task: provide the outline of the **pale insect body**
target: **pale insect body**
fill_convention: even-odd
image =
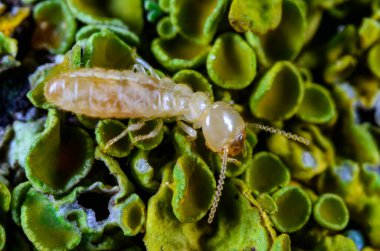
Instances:
[[[177,85],[168,78],[164,79],[159,83],[158,79],[148,77],[146,74],[129,70],[123,71],[109,70],[98,68],[91,69],[82,69],[72,72],[62,74],[48,82],[45,88],[45,94],[48,100],[62,109],[85,115],[92,117],[105,118],[144,118],[151,119],[161,117],[177,117],[184,113],[192,93],[191,89],[185,85]]]
[[[241,152],[241,148],[245,138],[245,123],[239,114],[229,104],[220,101],[212,104],[209,97],[203,92],[193,92],[186,84],[175,84],[170,78],[158,79],[141,72],[107,70],[99,68],[84,69],[62,74],[50,80],[45,86],[45,95],[48,101],[65,110],[92,117],[105,118],[138,118],[149,119],[174,117],[193,124],[193,128],[202,128],[208,147],[215,152],[222,153],[225,146],[228,146],[229,155],[234,156]]]
[[[179,122],[180,127],[192,137],[196,136],[196,129],[201,128],[208,148],[222,156],[222,168],[219,176],[217,188],[209,215],[208,222],[212,222],[219,202],[223,186],[228,158],[240,154],[244,147],[246,125],[241,115],[227,103],[220,101],[212,103],[209,97],[204,92],[193,92],[186,84],[177,84],[168,78],[160,79],[147,64],[134,66],[136,70],[117,71],[98,68],[86,69],[81,69],[59,75],[46,83],[45,88],[45,95],[48,101],[65,110],[92,117],[105,118],[138,118],[147,119],[176,117]],[[257,128],[269,131],[277,130],[276,132],[303,143],[308,141],[300,137],[270,127],[262,128],[254,124]],[[129,127],[119,135],[106,144],[111,145],[131,131],[140,129],[142,125],[136,124]],[[139,136],[137,140],[153,137],[160,130],[157,128],[147,135]],[[185,121],[192,124],[191,128],[181,121]],[[151,75],[146,74],[145,69],[149,71]]]

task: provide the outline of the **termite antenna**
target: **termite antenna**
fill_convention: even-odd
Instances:
[[[208,217],[208,223],[210,224],[212,223],[215,216],[216,211],[220,200],[223,188],[226,170],[227,166],[228,152],[227,146],[226,145],[223,149],[222,166],[218,181],[218,182],[211,209],[210,210]]]
[[[296,134],[293,134],[277,128],[272,127],[265,125],[254,123],[247,123],[246,125],[247,127],[251,127],[259,129],[273,134],[278,134],[295,141],[299,142],[303,144],[308,145],[310,144],[310,141],[307,139]]]

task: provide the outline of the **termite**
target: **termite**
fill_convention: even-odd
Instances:
[[[116,137],[112,139],[105,145],[108,148],[131,131],[137,130],[143,127],[145,121],[158,118],[176,118],[179,126],[194,140],[197,135],[197,129],[201,129],[207,146],[210,150],[219,154],[222,159],[222,166],[219,176],[217,186],[208,218],[208,223],[212,224],[223,188],[227,164],[230,158],[239,154],[243,151],[246,134],[246,126],[252,126],[272,133],[276,133],[305,144],[309,144],[308,140],[299,136],[274,128],[258,124],[246,124],[242,117],[230,104],[223,101],[212,102],[209,96],[203,92],[194,92],[187,84],[177,84],[171,79],[167,77],[160,78],[149,64],[140,58],[136,58],[137,64],[130,70],[121,71],[98,68],[84,68],[58,75],[47,82],[44,91],[47,100],[61,109],[75,113],[98,118],[115,118],[119,119],[134,118],[139,118],[143,121],[131,125]],[[134,142],[154,137],[160,130],[163,123],[159,123],[149,134],[135,137]]]

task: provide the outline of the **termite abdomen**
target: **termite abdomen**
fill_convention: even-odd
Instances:
[[[184,85],[176,85],[171,81],[163,79],[164,81],[153,78],[145,74],[128,70],[126,71],[107,70],[98,68],[91,69],[83,69],[59,75],[48,82],[45,87],[45,95],[48,101],[61,109],[92,117],[103,118],[147,118],[145,119],[168,117],[176,117],[182,115],[185,111],[192,93],[191,89],[184,87]]]

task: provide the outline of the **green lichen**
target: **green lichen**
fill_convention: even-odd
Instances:
[[[26,158],[25,167],[26,175],[34,187],[41,191],[52,193],[61,193],[65,192],[79,182],[91,169],[94,159],[94,144],[92,138],[89,137],[88,133],[79,127],[67,126],[61,126],[58,111],[51,109],[49,113],[48,117],[45,123],[45,129],[34,141]]]
[[[259,62],[265,66],[268,66],[280,60],[294,60],[300,52],[303,46],[306,36],[306,30],[307,26],[306,19],[306,9],[305,2],[300,0],[282,0],[282,16],[287,18],[282,18],[280,24],[275,29],[268,32],[264,35],[257,35],[249,31],[246,35],[248,42],[256,49]]]
[[[300,229],[305,225],[309,218],[311,213],[311,204],[310,200],[306,194],[302,189],[295,187],[288,186],[281,189],[274,193],[273,198],[277,205],[278,209],[276,213],[270,216],[275,228],[281,232],[288,233],[294,232]]]
[[[98,144],[100,149],[106,153],[112,156],[120,158],[125,157],[129,155],[132,149],[132,144],[130,138],[126,136],[122,138],[110,146],[111,147],[106,148],[108,142],[123,132],[127,127],[127,126],[120,122],[116,120],[101,120],[97,125],[95,130],[96,140]]]
[[[3,54],[7,54],[13,57],[16,57],[18,49],[18,44],[17,40],[6,36],[3,32],[0,32],[0,54],[5,55]]]
[[[177,35],[177,31],[175,26],[173,24],[170,19],[170,17],[163,17],[158,23],[156,28],[158,33],[160,37],[167,39],[171,39],[175,37]]]
[[[266,152],[260,152],[255,154],[250,165],[244,174],[244,180],[249,187],[252,191],[256,191],[260,193],[273,192],[277,188],[288,184],[290,180],[290,174],[287,168],[284,164],[276,155]]]
[[[6,243],[6,232],[3,226],[1,224],[0,227],[0,249],[3,249]]]
[[[21,217],[20,219],[21,213],[21,208],[26,198],[26,196],[28,192],[31,188],[32,187],[29,181],[28,181],[21,183],[13,189],[12,194],[11,208],[12,218],[15,223],[20,226],[21,226]]]
[[[25,168],[26,156],[27,158],[29,150],[35,139],[43,130],[43,126],[44,120],[40,118],[40,120],[23,123],[24,122],[16,121],[13,123],[14,137],[10,144],[10,148],[8,153],[9,157],[9,162],[12,167],[18,165]]]
[[[0,62],[0,72],[16,67],[20,66],[20,62],[16,60],[16,56],[18,51],[18,42],[17,40],[7,36],[2,32],[1,33],[1,28],[0,31],[0,53],[1,57]],[[0,22],[0,27],[1,25],[1,20]]]
[[[207,71],[209,76],[216,85],[228,89],[242,89],[248,86],[253,80],[256,74],[256,56],[254,52],[250,47],[240,36],[233,33],[226,33],[217,38],[207,58]]]
[[[137,183],[139,185],[144,189],[150,192],[156,192],[159,186],[159,182],[155,179],[155,175],[160,167],[154,166],[153,166],[148,162],[150,162],[150,158],[149,157],[150,151],[138,150],[131,156],[131,172],[134,178],[134,179]]]
[[[246,32],[250,31],[261,34],[264,34],[278,26],[281,20],[282,12],[282,0],[247,1],[241,0],[233,0],[231,6],[229,13],[229,21],[231,25],[236,31],[241,32]]]
[[[157,193],[150,198],[148,203],[146,227],[146,232],[144,238],[144,244],[148,250],[172,250],[176,249],[197,250],[202,250],[201,236],[205,234],[206,227],[204,224],[192,223],[181,223],[174,215],[171,203],[173,193],[169,185],[172,180],[172,165],[167,165],[163,171],[163,176],[161,185]]]
[[[58,210],[49,199],[49,198],[33,189],[30,189],[26,196],[26,199],[21,208],[21,224],[25,233],[31,242],[40,250],[61,250],[65,249],[70,250],[78,246],[81,239],[81,234],[77,227],[73,224],[68,222],[63,216],[59,214]]]
[[[324,79],[326,83],[331,83],[342,82],[349,78],[354,71],[357,64],[356,58],[353,57],[349,55],[344,55],[335,61],[328,64],[324,72]]]
[[[170,17],[174,25],[177,29],[181,36],[195,43],[204,44],[208,44],[212,39],[217,30],[218,24],[226,8],[227,4],[227,0],[207,0],[200,2],[196,2],[189,0],[173,0],[170,4]]]
[[[84,66],[89,67],[101,67],[105,68],[118,69],[129,68],[135,61],[134,54],[130,46],[124,42],[110,31],[106,30],[100,32],[92,34],[86,42],[83,54],[83,62]]]
[[[304,97],[302,102],[296,114],[303,120],[307,122],[316,123],[327,123],[331,122],[335,119],[336,115],[336,109],[335,104],[331,95],[323,86],[315,84],[311,84],[306,87]]]
[[[7,187],[1,181],[0,184],[0,213],[4,213],[8,211],[10,207],[11,199],[11,194]]]
[[[207,165],[199,158],[194,158],[187,156],[183,156],[178,159],[173,171],[173,194],[172,205],[175,216],[182,222],[196,222],[205,216],[208,210],[211,206],[212,201],[216,184],[215,180]]]
[[[286,234],[282,234],[276,238],[270,250],[271,251],[290,251],[291,249],[291,244],[290,237]]]
[[[359,32],[360,44],[363,49],[366,49],[370,47],[380,36],[380,25],[378,21],[370,18],[363,18],[363,19],[358,31]]]
[[[323,172],[327,167],[330,160],[329,157],[331,153],[318,144],[312,144],[308,146],[301,145],[293,141],[290,141],[279,135],[274,135],[267,141],[268,147],[271,151],[281,157],[288,166],[292,176],[297,179],[304,180],[306,181]]]
[[[313,250],[330,251],[346,250],[349,251],[356,251],[357,249],[353,241],[352,240],[341,235],[338,235],[330,237],[330,236],[325,237],[321,243],[316,246]]]
[[[151,150],[155,148],[162,142],[164,135],[165,127],[163,126],[162,125],[159,129],[158,133],[153,137],[145,139],[139,140],[139,137],[142,136],[147,135],[156,128],[163,124],[163,121],[160,119],[151,120],[147,121],[141,121],[137,119],[131,119],[128,124],[130,127],[130,125],[139,123],[144,122],[144,125],[140,129],[132,131],[129,132],[129,136],[134,145],[135,146],[140,149],[145,150]]]
[[[94,24],[90,25],[87,25],[82,27],[77,31],[75,36],[75,40],[78,41],[89,38],[92,34],[103,31],[107,30],[111,31],[119,37],[130,45],[138,45],[140,44],[140,40],[137,34],[125,27],[114,26],[110,25]]]
[[[84,23],[89,24],[107,24],[124,27],[127,25],[123,21],[117,18],[110,12],[109,8],[111,7],[109,2],[105,3],[101,2],[92,3],[85,0],[68,0],[67,3],[74,16],[78,19]]]
[[[62,54],[66,52],[73,44],[77,25],[75,20],[65,2],[56,0],[50,0],[39,3],[35,6],[33,15],[36,22],[36,27],[33,34],[32,43],[33,47],[37,49],[46,49],[53,53]],[[54,15],[50,14],[54,12]]]
[[[378,56],[380,53],[380,44],[375,44],[370,50],[368,54],[367,62],[371,71],[376,77],[380,77],[380,70],[378,67],[378,62],[377,64]]]
[[[304,83],[297,68],[292,63],[285,61],[278,62],[271,68],[270,68],[260,80],[257,86],[251,96],[249,104],[252,114],[259,118],[270,120],[278,120],[287,119],[294,115],[298,109],[302,101],[304,94]],[[284,91],[286,90],[291,90],[291,93]]]
[[[188,68],[194,68],[204,64],[209,51],[210,47],[206,45],[201,45],[184,39],[180,37],[177,37],[169,40],[165,40],[161,38],[157,38],[153,40],[151,47],[152,52],[160,64],[170,71],[175,71]]]
[[[146,218],[146,211],[144,203],[137,194],[132,194],[122,203],[119,204],[115,207],[120,210],[120,214],[119,223],[123,231],[124,235],[129,236],[133,236],[141,232],[143,232],[143,228],[145,224]]]
[[[216,231],[207,243],[206,250],[213,250],[217,249],[222,250],[245,250],[249,249],[262,250],[267,250],[270,246],[270,241],[269,236],[262,222],[259,209],[251,205],[249,201],[246,199],[241,187],[245,187],[242,181],[237,179],[232,179],[226,182],[224,194],[221,201],[216,220],[217,224]]]
[[[332,194],[323,194],[315,203],[313,210],[314,217],[317,222],[322,226],[329,229],[336,230],[340,230],[344,229],[347,225],[349,220],[349,213],[347,208],[343,200],[339,196]]]
[[[105,154],[102,152],[97,148],[95,152],[95,159],[103,161],[109,170],[110,174],[114,176],[118,183],[120,191],[114,199],[116,203],[118,203],[133,193],[135,189],[133,184],[122,170],[116,160],[110,156]]]
[[[133,31],[139,34],[141,33],[144,25],[143,12],[143,0],[112,0],[108,2],[107,10],[112,16],[121,20]],[[128,6],[127,8],[124,6]]]

